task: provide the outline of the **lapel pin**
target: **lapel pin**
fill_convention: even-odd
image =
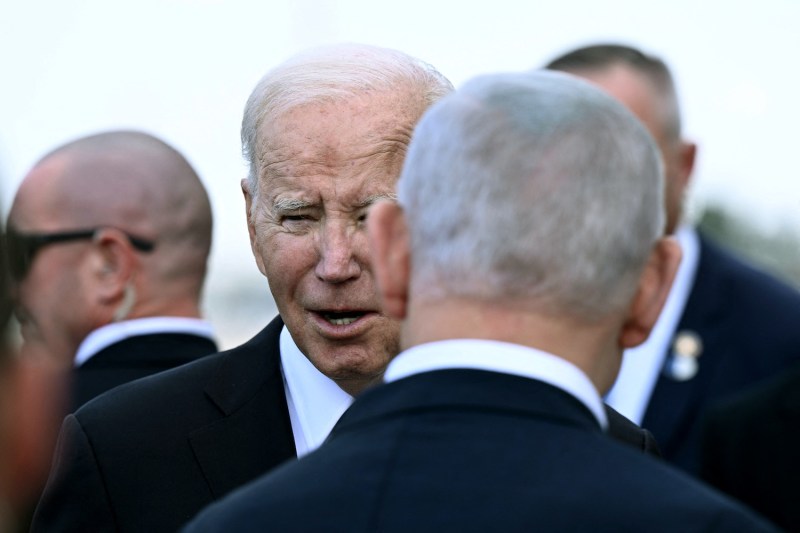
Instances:
[[[677,381],[687,381],[693,378],[698,372],[698,358],[702,353],[703,348],[701,338],[694,332],[685,330],[677,333],[672,345],[672,349],[665,366],[665,374],[669,377]]]

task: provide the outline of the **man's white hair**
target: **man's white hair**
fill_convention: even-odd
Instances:
[[[259,164],[259,132],[263,124],[298,106],[322,102],[334,102],[372,91],[390,91],[402,88],[418,92],[423,103],[430,105],[453,90],[452,84],[429,64],[396,50],[367,45],[346,43],[310,49],[295,56],[270,71],[260,80],[251,94],[245,106],[241,133],[243,154],[249,165],[248,177],[251,195],[256,198],[258,190]]]
[[[566,74],[550,72],[481,76],[433,106],[423,117],[415,130],[398,186],[399,201],[405,210],[411,234],[414,291],[432,298],[452,296],[511,302],[524,301],[549,315],[566,315],[591,322],[627,306],[636,288],[636,282],[657,239],[662,235],[664,224],[662,164],[655,143],[640,122],[616,100],[586,82]]]

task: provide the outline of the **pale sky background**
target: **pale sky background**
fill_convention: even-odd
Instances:
[[[216,225],[205,306],[225,348],[237,344],[259,330],[275,312],[266,281],[258,272],[249,249],[239,182],[247,171],[240,154],[239,131],[242,108],[253,86],[266,71],[299,50],[320,44],[349,41],[397,48],[432,63],[457,86],[478,73],[528,70],[575,46],[602,41],[629,43],[662,57],[673,69],[683,105],[686,135],[701,146],[691,197],[695,209],[712,199],[732,207],[763,228],[800,227],[800,177],[798,171],[800,0],[724,1],[680,0],[593,0],[529,1],[409,0],[388,3],[377,0],[252,0],[0,0],[0,191],[4,216],[20,180],[42,153],[73,138],[108,129],[137,128],[159,136],[183,152],[200,174],[210,192]]]

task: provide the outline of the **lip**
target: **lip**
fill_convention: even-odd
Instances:
[[[380,315],[376,311],[353,310],[353,312],[364,313],[351,323],[338,325],[332,323],[324,318],[324,315],[335,311],[331,310],[320,311],[308,310],[311,320],[320,334],[325,338],[332,340],[345,340],[360,336],[366,332]],[[342,313],[346,313],[346,310],[336,310],[335,312]]]

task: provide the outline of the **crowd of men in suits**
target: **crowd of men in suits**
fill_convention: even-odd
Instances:
[[[241,137],[250,172],[241,183],[253,255],[278,307],[279,315],[248,343],[217,354],[210,325],[201,318],[200,298],[211,240],[211,207],[198,175],[172,146],[139,131],[106,132],[69,142],[43,157],[25,177],[13,201],[6,229],[11,288],[26,347],[70,363],[72,393],[45,488],[32,521],[31,531],[279,531],[618,530],[770,531],[775,528],[742,501],[782,528],[800,528],[794,502],[797,456],[787,449],[785,462],[765,472],[778,438],[797,430],[798,397],[787,369],[800,361],[800,294],[742,262],[683,222],[682,208],[697,148],[682,137],[678,96],[665,63],[628,46],[600,45],[574,50],[531,72],[480,76],[457,90],[432,66],[398,51],[363,45],[337,45],[305,51],[270,70],[255,87],[245,107]],[[781,482],[781,497],[766,497],[762,486]],[[741,502],[707,486],[711,482]]]

